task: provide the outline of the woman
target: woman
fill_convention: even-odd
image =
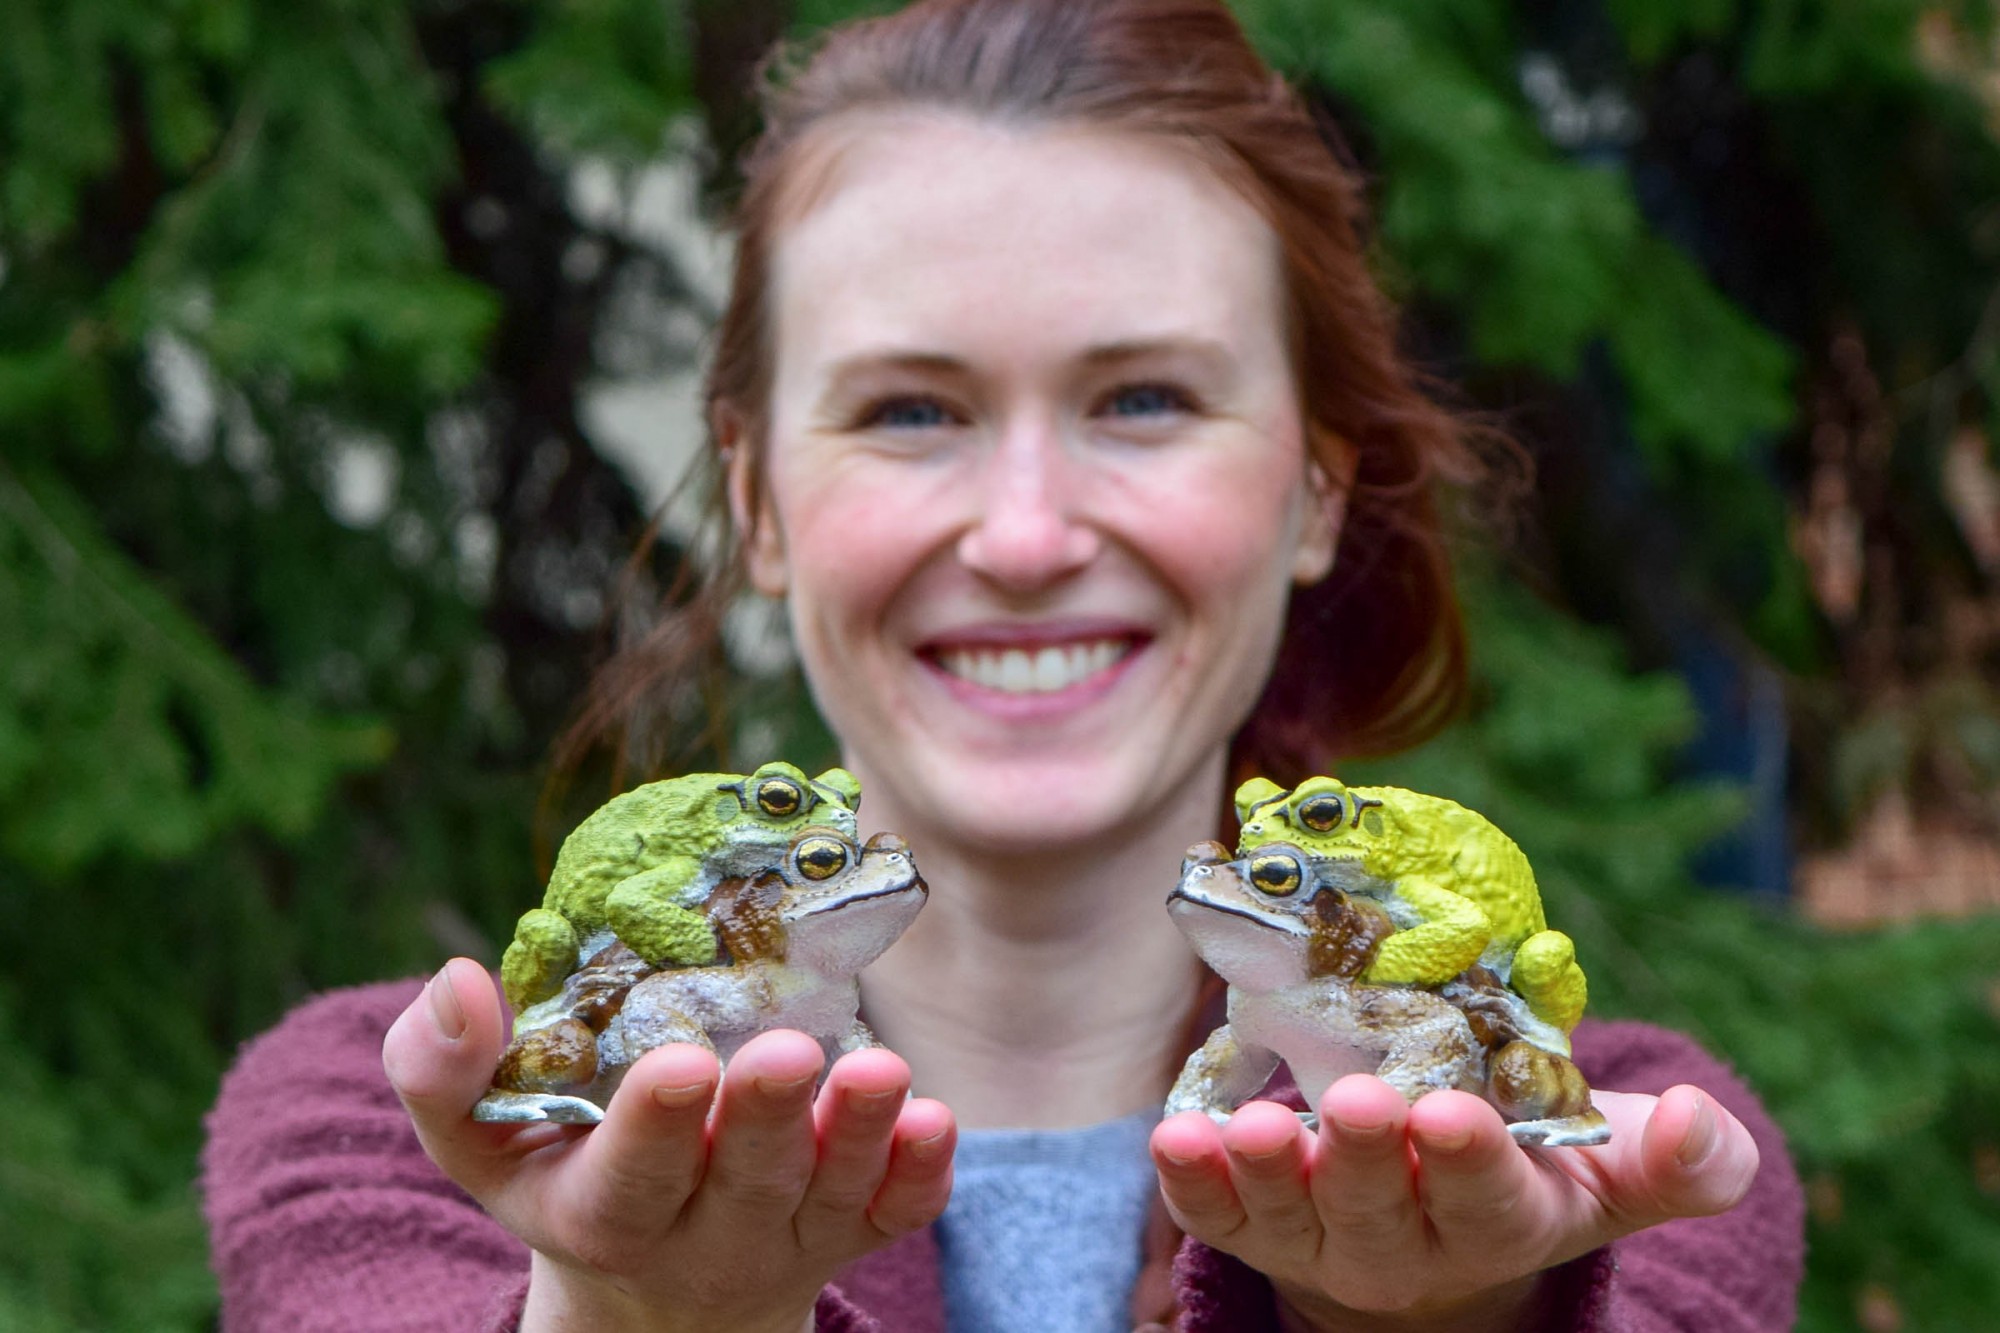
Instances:
[[[1773,1128],[1736,1081],[1681,1040],[1633,1025],[1579,1028],[1577,1055],[1616,1133],[1605,1148],[1524,1153],[1479,1098],[1439,1092],[1409,1107],[1381,1081],[1356,1075],[1324,1091],[1317,1134],[1276,1102],[1250,1103],[1224,1129],[1187,1114],[1151,1129],[1150,1166],[1136,1149],[1189,1042],[1202,973],[1160,903],[1187,846],[1215,835],[1230,785],[1251,771],[1292,782],[1346,755],[1410,743],[1451,710],[1463,657],[1428,488],[1476,474],[1453,422],[1425,402],[1392,352],[1392,316],[1367,276],[1355,230],[1357,188],[1215,0],[935,0],[834,35],[779,95],[748,173],[736,281],[709,387],[743,574],[786,606],[809,685],[866,793],[865,818],[908,837],[935,892],[913,929],[864,977],[864,1007],[888,1049],[846,1055],[823,1079],[816,1045],[794,1032],[762,1035],[719,1072],[706,1052],[676,1045],[642,1058],[597,1129],[477,1126],[468,1117],[502,1045],[502,1010],[482,967],[456,959],[422,990],[383,986],[317,1001],[246,1053],[214,1116],[206,1182],[231,1321],[246,1326],[726,1329],[941,1328],[1073,1327],[1109,1302],[1204,1329],[1774,1328],[1788,1326],[1799,1267],[1799,1195]],[[1071,1232],[1029,1242],[1016,1197],[1075,1143],[1133,1137],[1128,1166],[1079,1167],[1039,1199],[1075,1210]],[[960,1126],[987,1189],[944,1219]],[[1172,1286],[1161,1271],[1176,1237],[1143,1217],[1155,1187],[1186,1240]]]

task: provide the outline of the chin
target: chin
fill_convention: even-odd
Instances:
[[[1142,825],[1161,811],[1162,797],[1154,783],[1123,772],[1107,772],[1100,766],[1065,764],[1052,771],[1046,766],[1009,767],[1005,772],[960,772],[940,789],[982,793],[978,809],[939,812],[970,842],[998,853],[1046,853],[1084,846]]]

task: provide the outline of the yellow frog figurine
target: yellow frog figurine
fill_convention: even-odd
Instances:
[[[1449,800],[1392,787],[1350,787],[1330,777],[1312,777],[1289,792],[1261,776],[1242,784],[1234,798],[1242,829],[1237,854],[1248,855],[1267,843],[1289,843],[1307,852],[1326,881],[1383,907],[1394,926],[1360,980],[1369,983],[1440,986],[1476,964],[1485,966],[1520,995],[1534,1015],[1566,1038],[1584,1013],[1587,983],[1568,935],[1548,929],[1532,868],[1516,844],[1484,817]]]

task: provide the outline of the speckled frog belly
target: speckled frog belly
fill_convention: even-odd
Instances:
[[[1387,1078],[1408,1096],[1449,1088],[1480,1091],[1485,1061],[1464,1014],[1431,993],[1406,989],[1358,985],[1336,978],[1320,978],[1266,994],[1233,993],[1228,1018],[1239,1040],[1276,1052],[1286,1062],[1300,1088],[1323,1088],[1350,1073],[1374,1073]]]

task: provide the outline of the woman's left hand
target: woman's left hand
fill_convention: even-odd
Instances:
[[[1759,1151],[1745,1127],[1710,1096],[1683,1084],[1656,1096],[1593,1091],[1593,1101],[1614,1127],[1611,1141],[1598,1147],[1524,1150],[1513,1142],[1498,1111],[1470,1093],[1432,1092],[1412,1106],[1377,1077],[1354,1074],[1337,1082],[1320,1100],[1320,1132],[1307,1131],[1293,1112],[1269,1101],[1247,1103],[1221,1128],[1197,1113],[1178,1114],[1157,1128],[1150,1144],[1169,1211],[1186,1233],[1270,1276],[1290,1326],[1311,1329],[1495,1330],[1518,1328],[1532,1306],[1539,1273],[1631,1232],[1675,1218],[1720,1213],[1744,1197],[1758,1169]]]

